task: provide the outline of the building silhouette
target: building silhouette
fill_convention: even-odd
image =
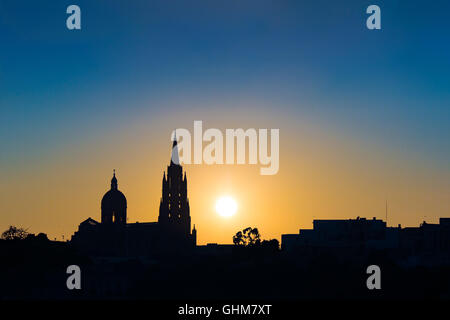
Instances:
[[[126,212],[127,208],[127,202],[126,198],[122,192],[118,190],[118,184],[117,179],[115,176],[115,171],[114,169],[113,177],[111,181],[111,188],[103,197],[101,203],[101,224],[109,224],[114,223],[125,224],[127,216]]]
[[[286,254],[307,256],[312,253],[323,252],[332,252],[342,258],[367,255],[375,251],[382,251],[393,260],[410,265],[450,265],[450,218],[440,218],[439,224],[432,224],[424,222],[418,227],[412,227],[402,228],[400,224],[396,227],[387,227],[386,222],[375,218],[369,219],[356,217],[356,219],[328,220],[313,220],[313,229],[300,229],[298,234],[282,234],[282,249]]]
[[[173,232],[189,236],[191,229],[191,222],[189,202],[187,195],[187,183],[186,172],[184,172],[184,178],[182,168],[179,164],[178,150],[176,137],[175,135],[172,148],[172,155],[170,164],[167,168],[167,178],[165,172],[164,172],[162,184],[162,197],[160,203],[158,222],[162,227]],[[193,234],[195,238],[196,231],[194,227]]]
[[[101,201],[101,223],[89,217],[89,218],[80,223],[79,227],[72,237],[71,242],[79,251],[90,255],[101,256],[149,256],[174,252],[185,252],[195,247],[197,233],[195,226],[191,231],[191,220],[189,202],[187,195],[187,181],[186,174],[179,162],[177,142],[176,137],[174,137],[171,160],[166,173],[163,174],[162,189],[158,222],[134,223],[127,223],[127,201],[125,196],[118,188],[118,181],[114,169],[110,190],[106,192]]]

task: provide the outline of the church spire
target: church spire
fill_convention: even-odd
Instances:
[[[176,130],[174,130],[173,143],[172,147],[171,162],[170,164],[173,165],[180,165],[178,150],[177,143]]]
[[[172,148],[176,147],[177,145],[176,128],[174,131],[174,135]]]
[[[171,136],[172,142],[172,152],[170,164],[167,168],[167,172],[164,171],[162,185],[162,194],[158,219],[159,222],[163,228],[189,236],[191,233],[191,224],[190,209],[187,194],[187,181],[183,177],[183,169],[180,164],[178,150],[176,131],[174,129]]]

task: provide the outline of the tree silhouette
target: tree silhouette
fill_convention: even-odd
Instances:
[[[234,237],[233,235],[233,243],[236,245],[245,245],[245,241],[243,235],[243,234],[240,230],[239,233],[238,231]]]
[[[279,242],[277,239],[272,239],[270,240],[263,240],[261,243],[261,247],[275,251],[279,251],[280,247]]]
[[[242,231],[237,232],[233,237],[233,243],[238,246],[242,246],[246,247],[258,245],[261,243],[260,236],[258,229],[256,228],[247,227]]]
[[[7,230],[2,233],[1,238],[1,239],[8,240],[24,240],[29,234],[26,230],[22,228],[18,228],[14,226],[10,226]]]

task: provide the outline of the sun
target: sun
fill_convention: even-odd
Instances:
[[[237,210],[237,205],[236,201],[232,198],[228,196],[223,196],[217,200],[215,208],[218,214],[223,217],[230,217],[234,215]]]

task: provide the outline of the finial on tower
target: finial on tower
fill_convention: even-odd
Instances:
[[[111,181],[111,189],[117,189],[118,187],[117,179],[115,175],[115,169],[113,169],[113,177]]]

